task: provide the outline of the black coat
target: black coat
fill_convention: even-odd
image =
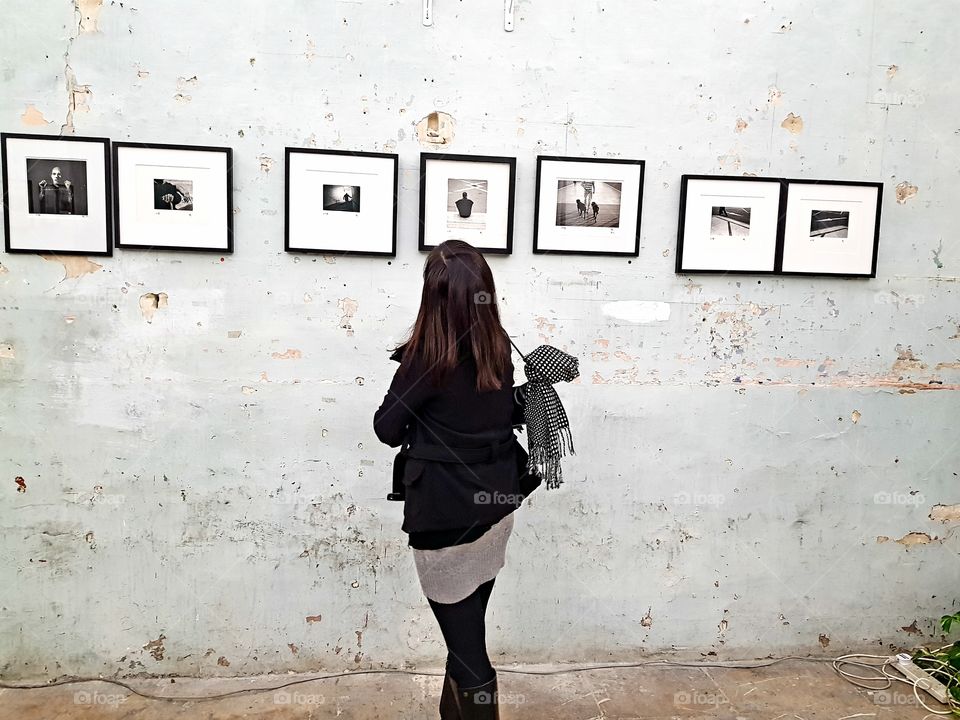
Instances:
[[[407,461],[404,479],[405,491],[403,531],[409,533],[465,528],[495,523],[521,505],[513,428],[523,423],[523,394],[514,392],[512,362],[508,363],[500,390],[478,393],[475,387],[477,367],[471,353],[464,352],[459,363],[440,388],[433,386],[427,377],[426,368],[414,361],[398,368],[381,405],[374,415],[374,431],[381,442],[397,448],[407,439],[411,455]],[[451,455],[454,462],[417,458],[430,452]],[[457,461],[461,456],[487,454],[488,458],[482,461]],[[391,359],[400,360],[400,354],[395,352]]]

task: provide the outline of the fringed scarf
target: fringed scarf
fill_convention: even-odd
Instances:
[[[528,469],[541,475],[545,481],[548,489],[558,488],[562,481],[561,457],[567,454],[575,454],[567,416],[553,384],[557,382],[569,382],[579,377],[578,359],[552,346],[542,345],[525,356],[513,344],[525,362],[524,371],[528,381],[526,391],[525,417],[528,439]]]

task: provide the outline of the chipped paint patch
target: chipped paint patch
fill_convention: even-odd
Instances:
[[[960,504],[948,505],[939,504],[932,507],[929,517],[932,521],[944,523],[951,523],[960,522]]]
[[[260,164],[260,168],[261,172],[265,173],[269,173],[273,167],[275,161],[270,157],[266,155],[261,155],[257,158]]]
[[[302,357],[302,352],[297,349],[288,349],[282,353],[275,352],[270,356],[274,359],[282,360],[301,359]]]
[[[96,33],[100,31],[98,23],[100,14],[102,10],[103,0],[76,0],[76,10],[79,15],[78,26],[79,33]]]
[[[767,101],[769,105],[778,106],[781,104],[784,93],[775,86],[770,86],[768,89],[768,97]]]
[[[16,355],[14,346],[9,343],[0,343],[0,359],[15,359]]]
[[[896,75],[899,70],[899,68],[896,64],[892,64],[887,67],[886,73],[887,77],[891,79]]]
[[[143,646],[143,649],[148,651],[155,660],[162,661],[164,657],[165,650],[164,645],[165,635],[160,634],[158,638],[149,642]]]
[[[358,308],[358,301],[347,297],[338,300],[338,307],[342,315],[341,316],[339,326],[341,329],[345,329],[348,337],[352,337],[354,333],[351,322]]]
[[[148,323],[151,323],[157,310],[168,307],[168,297],[166,293],[160,293],[147,293],[141,296],[139,300],[139,306],[142,314]]]
[[[854,424],[858,424],[862,416],[862,414],[857,410],[853,410],[851,414],[851,419]]]
[[[321,622],[322,618],[323,617],[319,614],[313,615],[306,616],[306,621],[308,624],[312,624],[316,623]]]
[[[829,636],[820,632],[818,640],[820,644],[823,648],[827,648],[830,644],[831,641]]]
[[[794,135],[799,134],[803,131],[804,123],[801,116],[796,115],[791,112],[781,123],[781,127]]]
[[[895,187],[896,201],[899,204],[905,204],[908,200],[917,195],[918,191],[918,187],[904,180]]]
[[[921,532],[912,532],[895,541],[898,543],[908,547],[918,545],[926,545],[935,541],[929,534]]]
[[[735,133],[742,133],[748,126],[748,122],[741,117],[737,119],[735,126]]]
[[[668,303],[657,301],[616,301],[602,305],[602,314],[613,319],[636,324],[648,324],[667,321],[670,315],[670,307]]]
[[[647,613],[641,618],[640,623],[642,627],[648,628],[652,626],[653,620],[651,612],[652,608],[648,608]]]
[[[20,117],[21,124],[32,127],[45,126],[51,124],[52,121],[49,121],[44,117],[42,112],[33,105],[29,103]]]
[[[224,667],[229,667],[230,663],[225,656],[220,656],[217,661],[217,665]]]
[[[424,146],[433,147],[452,144],[455,133],[455,121],[452,116],[444,112],[434,111],[419,121],[416,126],[416,131],[419,142]]]
[[[67,256],[53,255],[42,255],[43,259],[53,262],[60,262],[64,267],[65,271],[65,275],[63,279],[71,279],[95,272],[102,268],[102,265],[91,261],[85,257],[71,255]]]
[[[17,489],[17,493],[26,493],[27,489],[26,483],[25,479],[21,476],[15,477],[15,482]]]

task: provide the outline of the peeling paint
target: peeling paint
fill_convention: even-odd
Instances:
[[[155,314],[159,309],[165,309],[168,305],[168,297],[166,293],[146,293],[139,298],[139,306],[144,319],[151,324]]]
[[[434,111],[419,121],[416,126],[416,131],[419,142],[424,146],[433,147],[440,145],[448,145],[452,143],[455,133],[455,121],[452,116],[444,112]]]
[[[858,410],[853,410],[851,414],[851,419],[854,424],[858,424],[861,418],[862,414]]]
[[[648,628],[652,626],[653,620],[651,612],[652,608],[648,608],[647,613],[641,618],[640,623],[642,627]]]
[[[804,123],[801,116],[796,115],[792,112],[781,122],[781,127],[785,129],[792,134],[796,135],[802,132],[804,127]]]
[[[79,33],[96,33],[100,31],[98,23],[100,14],[102,10],[103,0],[75,0],[76,6],[76,10],[79,16],[78,23],[78,29]]]
[[[904,204],[918,193],[918,187],[904,180],[895,187],[896,201],[899,204]]]
[[[59,262],[64,266],[65,272],[64,279],[69,279],[78,278],[86,274],[94,273],[104,267],[97,263],[90,261],[87,257],[72,255],[52,255],[42,255],[43,259],[53,262]]]
[[[920,532],[912,532],[895,541],[908,547],[918,545],[926,545],[935,541],[928,533]]]
[[[265,173],[269,173],[273,167],[275,161],[270,157],[266,155],[261,155],[257,157],[260,164],[260,168],[261,172]]]
[[[297,349],[288,349],[282,353],[276,352],[272,353],[271,357],[280,360],[302,359],[302,352]]]
[[[47,126],[52,123],[43,116],[43,113],[32,104],[28,104],[20,117],[21,123],[26,126],[33,127]]]
[[[748,126],[748,122],[741,117],[737,119],[735,126],[735,133],[742,133]]]
[[[15,359],[16,357],[15,349],[13,345],[9,343],[0,343],[0,359]]]
[[[149,642],[143,646],[143,649],[148,651],[153,658],[158,661],[163,661],[165,650],[164,645],[165,635],[160,634],[158,638]]]
[[[338,300],[338,307],[341,313],[339,327],[346,330],[346,335],[351,338],[354,334],[351,322],[358,308],[358,301],[345,297]]]
[[[891,79],[896,75],[899,70],[899,68],[896,64],[892,64],[888,66],[886,71],[887,77]]]
[[[960,504],[946,505],[939,504],[932,507],[929,517],[932,521],[944,523],[955,523],[960,522]]]

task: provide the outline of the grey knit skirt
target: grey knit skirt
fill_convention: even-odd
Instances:
[[[426,597],[436,602],[446,604],[458,602],[468,596],[481,584],[495,577],[505,563],[506,545],[513,528],[514,521],[512,512],[489,528],[482,536],[471,542],[438,549],[413,549],[415,564],[422,589]]]

